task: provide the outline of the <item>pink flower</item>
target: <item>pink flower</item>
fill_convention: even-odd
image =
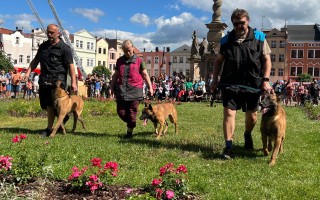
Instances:
[[[17,143],[20,142],[20,137],[19,136],[15,136],[12,140],[13,143]]]
[[[161,199],[162,198],[163,190],[159,188],[158,187],[155,191],[156,193],[156,197],[157,199]]]
[[[75,165],[72,169],[72,173],[68,178],[68,180],[73,180],[71,179],[79,178],[87,169],[87,167],[84,167],[80,172],[79,170]]]
[[[0,159],[0,170],[4,169],[7,170],[11,169],[12,163],[9,161],[11,161],[14,159],[8,156],[2,156],[1,154]]]
[[[156,179],[156,178],[152,180],[152,186],[156,187],[157,186],[162,183],[162,179]]]
[[[101,160],[103,159],[99,158],[93,158],[91,159],[92,165],[92,166],[96,166],[100,168],[102,167],[101,164]]]
[[[90,176],[89,175],[89,180],[94,181],[95,182],[99,180],[98,176],[94,174]]]
[[[25,134],[20,134],[20,139],[22,140],[27,138],[27,135]]]
[[[166,196],[169,200],[170,199],[174,198],[174,192],[170,190],[166,191]]]
[[[131,188],[127,188],[125,191],[126,194],[129,194],[133,192],[133,189]]]
[[[185,166],[183,165],[178,165],[180,166],[176,169],[176,173],[181,173],[179,172],[187,173],[188,173],[188,172]]]

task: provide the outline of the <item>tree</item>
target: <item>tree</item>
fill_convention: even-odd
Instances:
[[[299,81],[304,82],[309,82],[313,79],[312,78],[310,74],[302,73],[303,74],[299,74],[297,80],[297,81],[301,82]]]
[[[10,70],[13,70],[13,65],[8,57],[6,56],[4,51],[0,51],[0,67],[1,71],[3,68],[5,72],[6,70],[6,72]]]
[[[97,74],[98,76],[102,76],[103,73],[105,76],[106,77],[110,77],[111,73],[109,69],[108,69],[104,66],[99,65],[99,66],[94,67],[92,71],[92,74]]]

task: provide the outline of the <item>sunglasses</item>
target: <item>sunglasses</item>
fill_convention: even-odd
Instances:
[[[233,22],[233,25],[236,26],[241,25],[245,25],[246,21],[240,21],[238,22]]]

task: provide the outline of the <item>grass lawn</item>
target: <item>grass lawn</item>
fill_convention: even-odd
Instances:
[[[174,135],[174,127],[170,122],[167,134],[157,141],[153,133],[153,125],[142,126],[142,121],[138,122],[132,139],[121,139],[126,132],[126,126],[115,113],[115,102],[108,102],[86,101],[83,115],[87,130],[83,130],[79,122],[76,133],[64,135],[57,134],[55,138],[42,138],[38,135],[46,126],[46,118],[40,117],[31,117],[24,114],[31,112],[39,113],[38,101],[9,100],[11,101],[0,101],[0,155],[8,155],[14,158],[24,153],[30,165],[41,162],[44,167],[51,170],[51,176],[55,179],[67,179],[73,166],[83,167],[90,165],[90,160],[95,157],[101,158],[103,162],[112,161],[119,163],[119,175],[109,184],[124,185],[128,184],[134,187],[143,187],[150,184],[152,179],[159,176],[159,168],[167,163],[182,164],[188,168],[189,191],[198,194],[203,199],[320,199],[320,153],[319,149],[320,139],[320,121],[309,120],[304,111],[298,107],[285,107],[288,125],[284,142],[284,153],[279,156],[275,167],[269,167],[267,163],[271,156],[265,157],[260,150],[262,146],[259,129],[260,121],[255,126],[253,137],[256,152],[247,152],[243,149],[244,113],[240,112],[237,115],[236,132],[234,138],[235,153],[237,157],[230,161],[220,160],[220,154],[224,147],[224,142],[222,130],[222,107],[219,103],[217,107],[208,107],[206,103],[182,103],[176,106],[179,120],[179,135]],[[28,137],[19,145],[11,142],[13,137],[24,132]],[[69,120],[66,129],[70,131],[74,120]],[[11,114],[21,112],[23,113],[17,117]],[[17,166],[13,164],[12,171]],[[145,105],[141,104],[140,111]]]

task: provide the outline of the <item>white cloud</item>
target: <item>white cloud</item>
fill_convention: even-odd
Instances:
[[[148,26],[150,24],[150,20],[148,16],[145,14],[137,13],[131,17],[130,20],[130,21],[134,23],[143,24],[144,26]]]
[[[91,9],[85,8],[77,8],[73,9],[74,12],[81,15],[86,18],[94,22],[98,22],[100,17],[103,16],[104,16],[104,12],[98,8]]]
[[[179,11],[180,11],[180,7],[176,2],[175,4],[171,4],[165,7],[171,8],[169,9],[173,9]]]

